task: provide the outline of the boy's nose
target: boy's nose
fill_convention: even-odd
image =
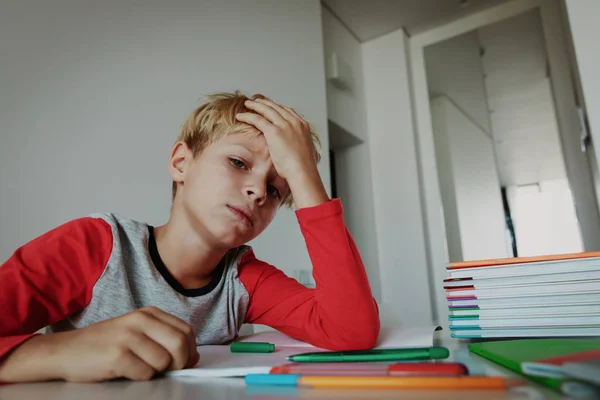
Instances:
[[[263,204],[266,198],[266,189],[262,190],[254,188],[255,189],[247,189],[246,194],[247,192],[247,196],[251,198],[253,202],[255,202],[259,205]]]

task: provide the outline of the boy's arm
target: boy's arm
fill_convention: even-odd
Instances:
[[[252,111],[235,115],[237,120],[254,126],[263,133],[268,147],[271,159],[278,174],[287,181],[297,207],[297,215],[313,266],[313,273],[317,286],[315,290],[305,288],[276,269],[249,256],[240,268],[240,278],[250,293],[250,302],[246,317],[246,322],[270,325],[294,337],[311,343],[316,346],[333,349],[366,349],[374,346],[379,332],[379,319],[377,309],[358,250],[343,221],[341,203],[337,200],[329,201],[316,165],[316,157],[312,131],[308,122],[292,109],[275,103],[267,99],[254,99],[243,104]]]
[[[15,348],[33,336],[38,330],[63,319],[69,315],[85,307],[91,299],[93,286],[103,272],[112,250],[113,239],[110,225],[101,219],[81,218],[62,225],[33,240],[20,248],[0,267],[0,308],[2,315],[0,322],[0,361]]]
[[[287,277],[278,269],[257,259],[250,253],[243,258],[239,268],[239,277],[251,296],[245,322],[268,325],[293,337],[320,347],[335,350],[366,349],[375,346],[379,331],[379,315],[359,252],[343,221],[341,201],[335,199],[315,207],[299,209],[296,213],[313,266],[316,289],[310,289]]]
[[[91,300],[94,286],[104,271],[112,252],[113,238],[111,226],[102,219],[82,218],[63,225],[22,246],[0,268],[0,382],[21,382],[57,379],[86,382],[125,377],[130,379],[145,380],[166,369],[178,369],[196,364],[198,357],[193,329],[185,322],[154,307],[145,307],[121,316],[96,323],[84,328],[66,332],[35,336],[35,331],[61,320],[87,306]]]

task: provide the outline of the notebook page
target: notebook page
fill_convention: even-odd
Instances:
[[[276,350],[272,353],[231,353],[228,345],[214,346],[199,346],[200,360],[197,366],[189,369],[169,372],[167,376],[178,377],[223,377],[244,376],[250,373],[268,373],[272,367],[289,363],[287,356],[306,352],[323,351],[306,343],[298,341],[279,332],[274,331],[245,336],[239,341],[262,342],[274,343]],[[377,348],[420,347],[432,347],[435,327],[430,327],[392,328],[383,328],[380,333]]]

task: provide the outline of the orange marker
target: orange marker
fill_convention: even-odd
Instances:
[[[251,374],[246,376],[246,385],[292,386],[316,388],[334,388],[338,389],[345,388],[368,389],[424,389],[433,390],[437,389],[464,390],[502,390],[525,384],[523,380],[492,377],[467,376],[463,377],[448,377],[380,376],[311,376],[267,374]]]

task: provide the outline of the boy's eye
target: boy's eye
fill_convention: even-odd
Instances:
[[[270,196],[272,196],[276,198],[280,198],[280,193],[278,189],[274,186],[269,184],[268,186],[267,184],[267,191]]]
[[[232,158],[230,158],[230,164],[235,167],[238,168],[243,169],[247,169],[247,168],[244,162],[238,159]]]

